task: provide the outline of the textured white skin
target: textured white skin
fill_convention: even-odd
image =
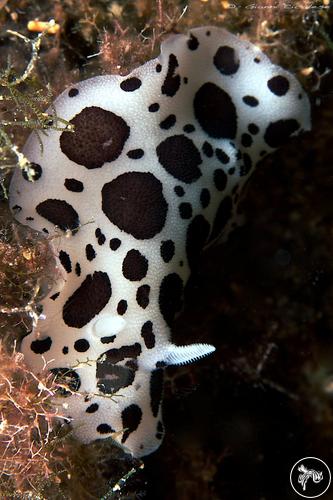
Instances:
[[[120,413],[133,402],[142,409],[142,419],[137,429],[129,435],[124,444],[135,456],[145,455],[155,450],[162,441],[155,436],[157,421],[161,421],[161,408],[155,418],[151,411],[149,389],[151,372],[161,360],[170,365],[187,362],[214,351],[214,347],[204,344],[178,349],[171,343],[169,329],[160,311],[158,301],[160,283],[164,276],[175,270],[186,284],[190,273],[185,250],[185,238],[189,221],[179,218],[178,202],[191,202],[194,216],[202,213],[211,224],[221,200],[230,193],[236,184],[243,185],[249,175],[240,178],[238,168],[242,161],[235,159],[238,147],[250,154],[254,165],[260,159],[260,151],[274,151],[264,142],[263,133],[271,122],[283,119],[296,118],[304,131],[310,129],[310,109],[308,100],[299,84],[291,74],[272,64],[258,48],[241,40],[220,28],[204,27],[190,30],[201,43],[196,51],[188,50],[186,35],[173,35],[162,44],[160,56],[135,70],[125,78],[118,76],[105,76],[95,77],[75,85],[79,92],[77,97],[69,98],[67,89],[54,103],[58,115],[69,121],[86,107],[98,106],[124,118],[131,129],[130,137],[126,142],[122,153],[114,162],[104,164],[102,168],[89,170],[71,161],[59,148],[60,131],[48,131],[47,137],[43,137],[43,153],[35,135],[30,136],[24,149],[27,159],[43,166],[43,176],[35,183],[27,182],[18,171],[14,174],[10,189],[10,206],[21,205],[22,211],[14,215],[22,224],[27,224],[26,217],[33,217],[35,221],[29,221],[29,226],[37,230],[47,229],[51,236],[55,234],[54,225],[36,213],[35,206],[46,198],[67,200],[79,214],[82,226],[74,236],[67,238],[59,231],[60,236],[50,243],[56,256],[61,248],[70,255],[72,263],[80,262],[82,271],[80,278],[73,273],[67,274],[59,263],[62,274],[42,303],[45,317],[22,342],[22,351],[29,366],[37,373],[46,368],[74,367],[81,380],[80,391],[64,399],[57,400],[61,413],[72,417],[75,436],[86,443],[98,438],[110,437],[110,433],[101,435],[96,430],[97,424],[108,423],[117,433],[124,428]],[[163,194],[169,205],[166,226],[152,239],[138,240],[113,225],[101,209],[101,190],[104,184],[128,171],[151,172],[163,183]],[[156,146],[164,139],[172,135],[183,134],[183,125],[193,123],[197,129],[188,135],[200,150],[206,140],[215,148],[222,148],[232,159],[225,167],[218,162],[215,156],[208,158],[201,154],[203,162],[200,166],[203,175],[194,184],[186,185],[173,177],[157,162]],[[195,92],[204,82],[213,82],[228,92],[236,106],[238,117],[237,135],[235,140],[209,138],[195,118],[192,103]],[[97,270],[107,272],[112,284],[112,297],[104,309],[85,326],[79,329],[66,326],[62,319],[62,307],[86,276]],[[142,352],[138,359],[139,366],[133,384],[120,390],[112,398],[100,394],[96,384],[96,361],[105,351],[136,343],[141,343]],[[142,282],[150,285],[150,303],[146,309],[139,308],[135,298],[138,283],[126,280],[122,274],[122,263],[127,251],[137,248],[149,261],[148,273]],[[236,75],[222,76],[212,62],[216,50],[224,44],[236,49],[241,63]],[[188,85],[182,84],[174,98],[161,94],[161,86],[166,76],[169,53],[176,54],[179,64],[176,73],[189,78]],[[291,86],[284,97],[275,96],[267,87],[266,82],[275,75],[284,75]],[[214,186],[212,172],[217,167],[226,170],[236,166],[235,174],[229,175],[226,189],[221,193]],[[146,348],[140,333],[141,327],[148,320],[153,321],[156,344],[152,350]],[[169,239],[176,242],[176,255],[169,264],[162,261],[160,253],[161,242]],[[260,132],[254,136],[252,147],[244,149],[241,145],[241,135],[253,121],[260,126]],[[31,341],[47,336],[52,337],[52,348],[42,355],[31,352]],[[136,92],[123,92],[118,85],[130,76],[142,79],[142,86]],[[83,193],[68,192],[63,185],[66,176],[83,181],[85,188]],[[177,124],[170,130],[161,130],[158,123],[172,113],[177,116]],[[205,186],[210,189],[212,200],[205,210],[200,205],[200,192]],[[82,353],[73,350],[74,341],[82,338],[89,340],[90,350]],[[254,95],[261,101],[257,108],[246,106],[241,99],[246,95]],[[139,160],[130,160],[125,153],[141,147],[146,154]],[[95,259],[88,263],[85,254],[86,243],[92,243],[97,254]],[[117,312],[117,303],[125,297],[128,303],[128,311],[121,318]],[[95,228],[100,228],[108,240],[104,246],[97,246]],[[109,238],[118,238],[123,242],[117,252],[111,252],[108,244]],[[181,199],[176,197],[173,190],[176,185],[183,185],[187,194]],[[112,344],[101,344],[100,336],[118,335]],[[95,402],[99,403],[99,410],[91,415],[85,412],[87,406]],[[148,106],[155,102],[160,103],[160,112],[147,113]],[[54,301],[48,298],[59,291],[61,295]],[[64,345],[69,346],[69,354],[63,355],[62,349]],[[161,63],[162,71],[158,74],[155,69],[157,63]],[[229,222],[223,234],[227,234],[234,219]],[[121,444],[122,432],[114,438]],[[254,57],[260,57],[260,65],[253,62]]]

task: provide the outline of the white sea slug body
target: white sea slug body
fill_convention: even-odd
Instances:
[[[278,147],[288,138],[310,128],[310,108],[307,96],[294,76],[272,63],[258,48],[219,28],[203,27],[191,30],[190,35],[173,35],[162,44],[160,56],[136,69],[128,76],[102,76],[88,79],[63,92],[54,104],[58,115],[75,124],[75,133],[51,131],[43,139],[43,152],[35,135],[31,135],[23,151],[34,167],[34,182],[29,181],[26,172],[15,171],[10,189],[10,206],[19,221],[47,234],[55,235],[55,225],[63,236],[52,240],[52,246],[63,272],[42,304],[44,318],[23,340],[21,349],[29,366],[38,374],[45,366],[57,373],[68,373],[74,393],[58,400],[62,413],[71,417],[75,435],[84,442],[109,437],[116,431],[115,439],[137,456],[148,454],[159,446],[164,434],[161,413],[163,367],[192,360],[215,350],[212,346],[201,344],[179,347],[171,343],[170,327],[175,316],[181,310],[183,289],[202,249],[228,232],[235,225],[236,206],[241,188],[260,158]],[[60,406],[65,401],[67,410]]]

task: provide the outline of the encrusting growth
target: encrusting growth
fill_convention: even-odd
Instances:
[[[310,108],[308,98],[297,81],[291,74],[276,66],[256,47],[219,28],[200,26],[186,35],[172,35],[161,45],[161,55],[123,77],[114,75],[91,78],[65,91],[53,104],[57,113],[74,126],[74,132],[51,130],[43,141],[43,153],[35,136],[30,136],[23,153],[35,165],[33,181],[17,169],[10,187],[11,209],[19,221],[48,235],[54,234],[56,225],[64,235],[51,242],[62,274],[42,303],[44,317],[21,343],[26,362],[37,374],[47,367],[54,373],[71,379],[70,390],[56,401],[62,412],[72,419],[74,433],[83,443],[110,436],[137,456],[147,455],[159,447],[164,433],[161,412],[164,366],[190,362],[214,351],[214,347],[206,344],[178,346],[171,342],[170,331],[175,315],[181,310],[183,290],[203,248],[225,237],[237,224],[237,204],[241,189],[260,159],[280,146],[290,137],[310,128]]]

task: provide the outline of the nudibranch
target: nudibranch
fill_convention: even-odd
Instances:
[[[46,368],[68,378],[71,390],[55,399],[61,414],[71,419],[74,435],[83,442],[111,437],[135,456],[143,456],[157,449],[164,435],[161,412],[164,366],[189,362],[215,351],[208,343],[178,346],[172,342],[170,328],[182,305],[183,290],[203,248],[223,238],[237,223],[237,203],[241,189],[260,159],[280,146],[290,137],[310,128],[310,106],[307,96],[294,76],[273,63],[255,46],[216,26],[191,29],[189,34],[172,35],[161,44],[161,55],[124,76],[111,75],[94,77],[73,86],[62,93],[54,103],[57,115],[74,125],[74,132],[50,130],[44,138],[42,151],[38,139],[32,133],[23,151],[31,163],[30,172],[17,170],[10,185],[10,206],[17,220],[51,236],[51,245],[61,271],[47,296],[42,300],[43,314],[31,332],[23,339],[21,349],[28,364],[36,374]]]

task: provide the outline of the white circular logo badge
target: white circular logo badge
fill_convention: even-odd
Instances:
[[[310,499],[322,496],[328,489],[331,483],[331,473],[329,468],[324,461],[315,457],[305,457],[296,462],[292,468],[290,474],[290,482],[293,489],[299,496]]]

